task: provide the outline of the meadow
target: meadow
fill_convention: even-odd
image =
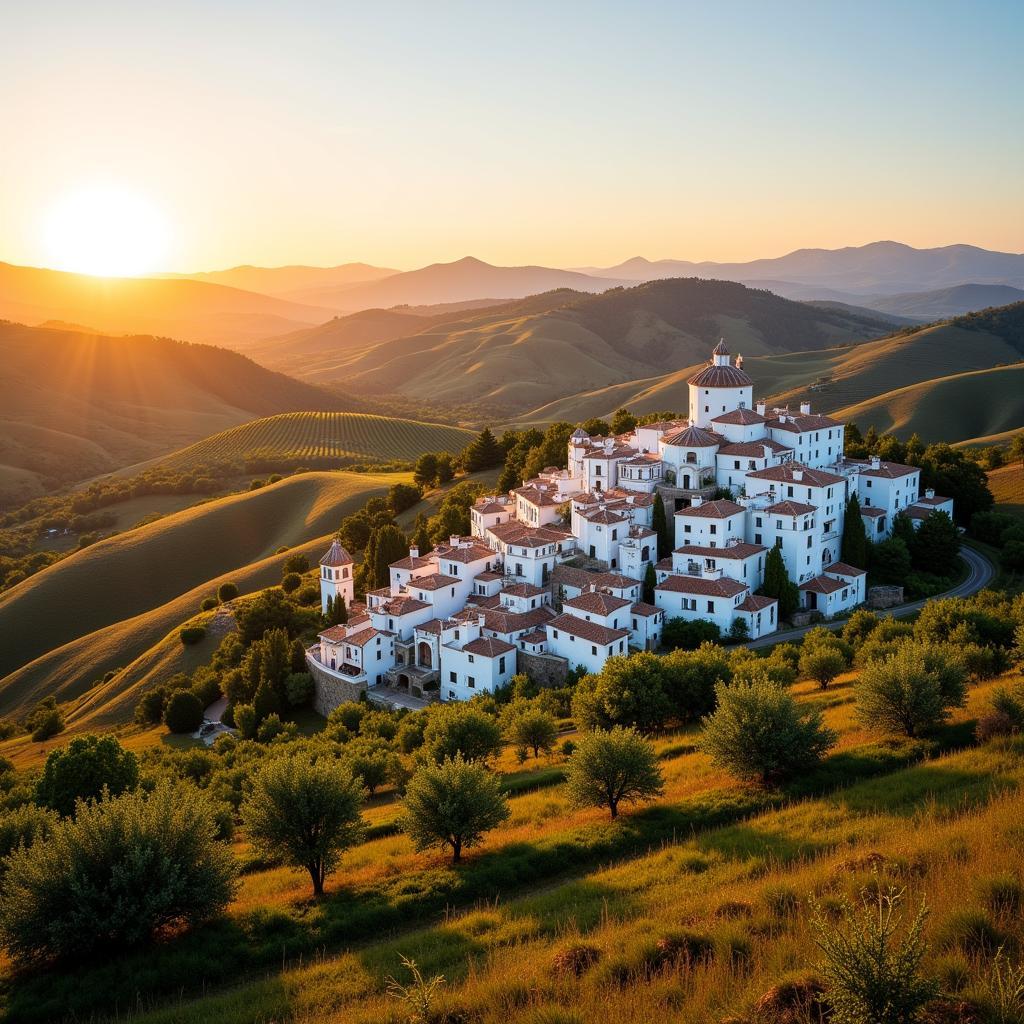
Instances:
[[[975,746],[972,727],[996,683],[975,684],[967,707],[930,740],[887,740],[864,730],[853,715],[852,672],[823,692],[805,683],[794,688],[800,701],[820,706],[840,741],[821,767],[780,793],[733,782],[696,749],[693,730],[656,740],[666,786],[662,797],[609,823],[606,811],[571,807],[561,780],[561,755],[520,765],[507,750],[495,766],[511,789],[511,817],[455,870],[441,855],[417,853],[393,825],[398,809],[392,793],[383,791],[367,805],[368,839],[345,854],[322,902],[310,902],[307,877],[289,868],[267,866],[251,856],[243,833],[236,837],[236,850],[248,867],[227,918],[150,950],[60,973],[8,978],[7,1009],[13,1020],[51,1020],[73,1012],[99,1020],[174,1024],[210,1020],[232,1024],[276,1021],[405,1022],[409,1011],[386,992],[388,976],[404,977],[400,956],[412,957],[427,976],[445,975],[431,1021],[576,1023],[610,1013],[625,1021],[745,1019],[758,999],[781,982],[807,976],[817,959],[810,922],[810,894],[834,913],[839,897],[889,883],[907,888],[908,908],[925,899],[930,907],[928,968],[952,988],[979,995],[994,941],[1013,947],[1024,938],[1018,908],[1008,914],[990,902],[997,883],[1019,878],[1021,787],[1024,777],[1024,741],[1010,737]]]

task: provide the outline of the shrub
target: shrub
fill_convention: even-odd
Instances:
[[[59,819],[54,811],[29,803],[16,808],[0,813],[0,881],[2,881],[3,869],[2,865],[3,859],[21,846],[30,846],[35,842],[48,836]]]
[[[200,611],[204,612],[215,609],[219,605],[218,598],[210,596],[203,599],[200,604]]]
[[[595,945],[584,943],[577,943],[557,952],[552,959],[552,969],[556,974],[580,977],[594,966],[601,959],[601,950]]]
[[[65,727],[63,712],[58,708],[55,697],[51,696],[39,702],[27,718],[25,724],[26,730],[30,732],[33,740],[38,742],[43,741],[63,731]]]
[[[830,646],[820,645],[809,649],[803,652],[800,659],[799,668],[801,675],[818,683],[819,687],[824,690],[839,675],[847,668],[847,661],[842,652]]]
[[[478,845],[486,832],[496,827],[509,817],[508,802],[501,789],[499,780],[482,766],[468,761],[460,754],[439,764],[426,765],[415,773],[407,786],[401,826],[419,851],[435,847],[452,850],[452,863],[459,863],[463,849]]]
[[[296,573],[289,573],[283,577],[281,587],[286,594],[290,594],[298,590],[302,583],[302,579],[300,575]]]
[[[720,685],[717,690],[719,706],[715,712],[705,719],[700,745],[718,766],[741,778],[768,785],[778,783],[815,766],[836,741],[836,734],[823,726],[821,712],[808,708],[800,708],[792,696],[764,679],[748,683],[736,683],[730,687]]]
[[[202,625],[195,625],[182,628],[179,632],[179,636],[182,643],[185,646],[195,645],[204,639],[206,635],[206,627]]]
[[[288,704],[293,707],[301,707],[307,705],[312,698],[314,690],[313,678],[308,671],[291,672],[285,679],[285,688]]]
[[[720,629],[714,622],[704,619],[689,620],[679,617],[668,619],[663,627],[662,642],[668,648],[677,649],[694,650],[706,642],[717,642],[720,638]]]
[[[124,749],[115,737],[90,735],[75,738],[66,746],[49,754],[36,788],[37,802],[66,817],[75,813],[77,800],[98,800],[106,789],[112,797],[137,787],[139,778],[138,760],[133,753]]]
[[[858,716],[867,726],[893,732],[902,732],[911,738],[933,730],[948,719],[950,708],[962,706],[966,700],[966,691],[962,669],[950,662],[942,653],[922,644],[903,643],[886,660],[873,662],[863,669],[855,686]]]
[[[1007,873],[981,880],[978,885],[979,893],[985,905],[995,917],[1011,919],[1017,916],[1024,905],[1024,887],[1015,875]]]
[[[261,767],[255,778],[252,792],[241,807],[242,817],[254,845],[267,856],[306,870],[311,878],[315,898],[323,895],[325,877],[335,869],[342,852],[360,839],[363,831],[361,812],[363,793],[360,782],[339,764],[326,759],[315,762],[299,757],[275,757]]]
[[[478,761],[483,763],[500,752],[502,744],[501,730],[494,718],[472,707],[462,704],[446,704],[432,710],[423,734],[423,752],[438,764],[460,755],[467,761]]]
[[[620,802],[631,803],[652,798],[663,792],[663,780],[653,745],[634,730],[617,726],[610,731],[597,730],[582,737],[578,743],[567,768],[567,791],[571,802],[578,806],[599,806],[608,808],[612,819],[617,817]]]
[[[238,704],[233,710],[233,716],[235,725],[243,739],[255,739],[259,722],[255,707],[250,703]]]
[[[164,722],[172,733],[190,733],[195,731],[202,725],[204,708],[198,697],[189,690],[178,690],[169,697],[164,712]]]
[[[905,929],[899,907],[904,893],[891,888],[887,892],[872,896],[864,894],[858,907],[844,903],[840,927],[816,903],[813,921],[816,943],[823,957],[820,967],[835,1024],[906,1024],[917,1019],[921,1008],[936,995],[937,985],[922,976],[920,969],[925,950],[921,934],[928,912],[923,904]]]
[[[300,553],[289,556],[283,564],[282,570],[283,576],[292,573],[301,574],[307,572],[310,568],[309,562],[307,557]]]
[[[76,818],[54,823],[50,836],[12,854],[9,860],[0,912],[0,939],[18,963],[86,955],[102,949],[123,949],[150,939],[158,929],[194,924],[221,913],[234,894],[237,865],[229,848],[217,841],[213,807],[195,787],[160,787],[147,797],[139,791],[81,806]]]
[[[966,908],[955,911],[947,918],[939,930],[937,941],[943,947],[949,949],[958,949],[969,956],[990,957],[1006,942],[1006,937],[993,923],[985,911],[975,908]]]
[[[237,598],[239,591],[236,584],[232,582],[224,582],[218,589],[217,595],[220,602],[225,603]]]
[[[320,599],[320,591],[318,585],[307,585],[300,588],[296,594],[296,599],[301,605],[308,606],[319,603]]]
[[[535,758],[539,757],[539,753],[543,750],[545,754],[550,754],[558,737],[557,723],[553,717],[538,708],[527,708],[513,718],[509,731],[511,740],[524,748],[532,749]]]

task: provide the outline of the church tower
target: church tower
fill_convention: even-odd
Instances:
[[[753,381],[742,369],[742,356],[738,356],[734,365],[730,363],[730,354],[722,338],[713,351],[711,362],[689,379],[689,416],[691,425],[713,430],[715,417],[743,408],[751,409]]]
[[[351,608],[354,598],[353,558],[336,538],[330,548],[320,560],[320,584],[322,613],[326,613],[328,598],[336,599],[339,595],[343,597],[347,607]]]

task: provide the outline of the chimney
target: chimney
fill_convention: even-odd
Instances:
[[[691,503],[691,507],[698,507],[702,504],[703,500],[702,496],[699,495],[692,498]]]
[[[758,402],[756,405],[756,413],[760,416],[764,417],[766,413],[766,402]]]
[[[881,459],[876,455],[872,455],[870,459],[870,469],[876,470],[880,468]]]
[[[596,591],[596,584],[591,583],[589,586],[589,592],[591,593],[595,593]]]
[[[459,546],[459,535],[450,535],[449,539],[449,543],[450,547],[455,548]]]
[[[792,475],[793,480],[796,482],[801,482],[803,479],[803,470],[794,469]]]
[[[800,413],[803,415],[811,415],[811,404],[808,402],[804,402],[800,404]]]
[[[925,497],[928,499],[934,499],[935,495],[935,492],[933,488],[928,488],[925,492]]]
[[[743,357],[741,354],[736,356],[735,365],[737,369],[742,369],[743,361]]]
[[[477,618],[477,624],[479,628],[483,628],[485,624],[485,617],[483,613],[478,613]]]
[[[419,550],[417,546],[410,546],[409,551],[409,557],[413,559],[418,558],[419,554]]]

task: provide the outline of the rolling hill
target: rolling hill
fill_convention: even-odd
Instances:
[[[475,408],[479,417],[494,421],[563,396],[650,377],[701,362],[719,337],[724,336],[736,352],[751,355],[820,348],[858,341],[888,333],[889,325],[871,318],[803,305],[733,283],[691,279],[661,281],[593,296],[563,289],[495,307],[442,317],[416,332],[380,344],[312,353],[320,338],[336,329],[328,323],[274,349],[264,348],[262,359],[320,383],[344,382],[344,389],[367,397],[395,395]],[[297,343],[308,355],[297,359],[290,350]]]
[[[358,404],[264,368],[238,354],[219,348],[148,337],[110,337],[90,333],[0,323],[0,467],[0,504],[33,496],[52,486],[79,480],[162,454],[256,417],[296,409],[342,410]]]
[[[879,241],[862,246],[837,249],[801,249],[780,257],[733,263],[662,260],[653,262],[637,257],[615,266],[604,268],[582,268],[582,272],[614,279],[642,280],[686,276],[761,283],[765,287],[789,285],[827,289],[831,294],[801,295],[806,298],[831,298],[850,302],[844,295],[893,295],[908,292],[918,292],[967,283],[1003,284],[1024,289],[1024,255],[996,252],[961,244],[921,250],[895,241]]]
[[[279,581],[282,556],[272,557],[281,546],[292,548],[334,532],[341,518],[396,482],[411,479],[403,474],[312,473],[284,479],[259,490],[225,497],[164,517],[156,522],[97,543],[63,559],[3,594],[0,608],[0,716],[13,712],[44,693],[56,692],[62,701],[78,695],[104,670],[127,663],[197,611],[200,598],[216,590],[218,579],[235,579],[243,591]]]
[[[347,288],[355,285],[382,279],[400,272],[396,270],[377,267],[362,263],[349,263],[331,267],[319,267],[292,265],[270,268],[245,265],[218,271],[183,274],[161,274],[156,277],[167,279],[185,279],[209,283],[313,305],[321,305],[312,296],[321,291]]]
[[[976,284],[970,283],[931,291],[889,296],[877,296],[867,300],[870,306],[884,313],[930,321],[945,319],[988,308],[1009,305],[1024,300],[1024,290],[1006,285],[994,284]]]
[[[887,417],[881,409],[889,392],[973,371],[989,370],[1018,363],[1024,356],[1024,304],[1017,304],[895,334],[855,346],[752,357],[743,364],[755,381],[756,395],[778,405],[810,401],[816,410],[845,416],[855,406],[879,426]],[[560,419],[576,421],[593,416],[605,416],[624,405],[639,413],[687,408],[689,368],[568,396],[543,405],[515,419],[517,424],[539,424]],[[974,427],[980,420],[1007,421],[998,431],[1024,426],[1024,417],[1014,423],[1015,398],[1004,392],[1014,376],[990,378],[1010,403],[1002,412],[990,408],[981,418],[964,406],[975,385],[961,382],[967,388],[963,402],[955,402],[945,413],[945,422],[935,436],[921,431],[928,439],[959,440],[979,436]],[[909,397],[901,397],[899,422],[907,415]],[[873,402],[882,403],[861,409],[861,405]],[[985,429],[980,434],[999,432]]]
[[[987,473],[989,486],[1001,510],[1009,512],[1024,519],[1024,469],[1019,462],[1015,464],[1004,466]]]
[[[161,464],[184,468],[196,465],[244,461],[248,459],[290,460],[346,458],[413,461],[425,451],[461,451],[475,436],[473,432],[457,427],[367,414],[324,412],[295,412],[255,420],[207,438],[168,457]]]

